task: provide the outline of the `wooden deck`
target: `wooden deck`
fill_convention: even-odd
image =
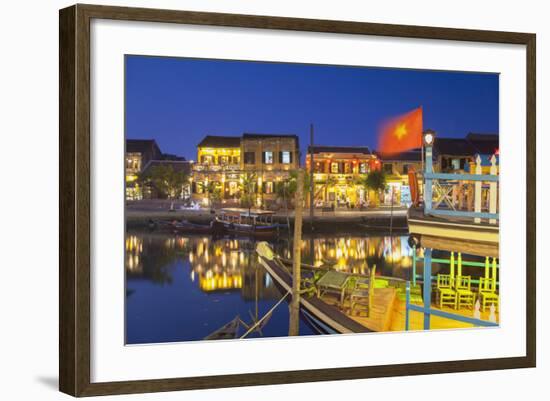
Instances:
[[[371,315],[367,318],[364,312],[357,316],[349,314],[349,300],[346,299],[343,309],[350,318],[373,331],[390,331],[393,319],[395,304],[397,297],[397,293],[395,288],[383,288],[374,290],[373,301],[373,306],[371,310]],[[333,305],[338,304],[338,299],[331,295],[325,295],[321,298],[327,303]]]
[[[397,291],[393,288],[384,288],[380,289],[375,289],[373,299],[373,307],[371,311],[371,316],[367,317],[363,314],[359,316],[353,316],[349,315],[349,301],[344,302],[344,312],[355,321],[373,331],[379,332],[396,331],[405,331],[405,301],[397,299]],[[431,324],[430,329],[434,330],[464,328],[475,327],[471,324],[432,315],[430,320]],[[423,330],[424,318],[423,313],[411,311],[409,317],[409,330]],[[473,317],[473,310],[465,309],[456,310],[451,308],[443,307],[443,311],[469,317]],[[338,305],[338,300],[335,296],[327,295],[322,297],[325,302],[331,305]],[[481,313],[481,320],[489,320],[489,310]],[[436,307],[432,304],[432,309],[441,309]],[[497,312],[497,323],[499,320],[499,316]]]
[[[475,327],[471,324],[462,322],[441,317],[432,315],[430,319],[430,329],[434,330],[443,329],[468,328]],[[405,301],[398,301],[395,304],[393,315],[394,316],[391,327],[391,331],[401,331],[405,330]],[[409,330],[423,330],[424,314],[419,312],[411,311],[409,317]],[[432,305],[432,309],[439,309],[446,312],[457,314],[468,317],[473,317],[473,310],[465,309],[456,310],[451,308],[445,307],[441,309]],[[489,320],[489,310],[481,313],[481,320]],[[499,316],[497,312],[497,322],[499,322]]]

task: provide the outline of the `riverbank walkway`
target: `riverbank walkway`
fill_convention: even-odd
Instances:
[[[316,226],[337,225],[353,223],[354,224],[362,224],[375,221],[377,226],[389,226],[392,218],[394,227],[406,225],[407,208],[397,208],[381,207],[379,208],[370,208],[366,210],[345,210],[327,211],[315,210],[314,221]],[[126,220],[127,226],[138,226],[147,225],[150,220],[159,221],[180,220],[185,219],[197,223],[207,223],[211,221],[213,216],[210,209],[182,209],[177,207],[172,212],[165,204],[160,207],[144,207],[140,205],[127,205],[126,212]],[[290,210],[288,212],[280,211],[276,212],[273,217],[273,221],[285,225],[288,223],[293,224],[294,220],[294,211]],[[306,228],[310,221],[309,209],[305,209],[303,213],[303,220]]]

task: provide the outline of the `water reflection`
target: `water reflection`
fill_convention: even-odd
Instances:
[[[190,281],[197,283],[200,289],[205,292],[228,290],[243,290],[243,294],[250,291],[246,284],[254,284],[254,280],[247,280],[247,275],[255,274],[258,258],[254,251],[254,244],[248,240],[231,238],[213,239],[209,237],[189,237],[150,233],[134,234],[127,235],[126,244],[126,269],[129,279],[144,278],[159,283],[171,283],[171,271],[167,266],[176,261],[188,261]],[[367,274],[370,268],[375,265],[381,274],[404,278],[408,278],[408,270],[412,265],[412,250],[408,245],[406,236],[390,237],[368,237],[347,236],[343,237],[316,237],[303,239],[301,244],[303,262],[318,266],[330,266],[338,270],[356,274]],[[290,259],[292,254],[292,243],[286,241],[272,243],[277,253]],[[264,283],[271,283],[262,269],[260,280]]]
[[[126,240],[125,264],[127,288],[126,317],[127,343],[142,343],[199,340],[237,316],[250,322],[265,314],[283,295],[269,275],[259,263],[254,243],[248,239],[225,238],[215,239],[209,237],[176,235],[157,232],[128,232]],[[358,274],[366,274],[376,264],[377,274],[408,279],[412,278],[412,250],[408,244],[406,236],[388,236],[366,237],[353,235],[305,237],[301,244],[303,262],[318,266],[330,266],[342,271]],[[263,332],[264,336],[286,336],[288,332],[288,308],[282,304],[275,312]],[[292,242],[281,240],[271,244],[279,255],[291,259]],[[303,321],[300,325],[300,334],[315,334]],[[434,274],[449,267],[433,265]],[[418,262],[417,273],[421,275],[422,265]]]
[[[316,237],[303,239],[301,244],[303,260],[315,266],[330,266],[338,270],[356,274],[367,274],[372,267],[376,264],[379,274],[404,278],[408,278],[408,270],[412,265],[412,249],[408,244],[406,236],[361,237],[357,236],[345,236],[341,237]],[[285,245],[278,245],[279,253],[290,259],[292,246]]]

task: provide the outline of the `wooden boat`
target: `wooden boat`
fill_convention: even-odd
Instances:
[[[237,336],[241,321],[239,316],[236,316],[235,318],[220,328],[216,330],[204,338],[204,340],[212,340],[231,339],[235,339]]]
[[[481,256],[499,257],[499,225],[483,220],[479,223],[475,223],[472,218],[451,217],[426,215],[423,208],[419,207],[415,208],[411,207],[408,212],[409,233],[413,236],[420,239],[422,246],[435,249],[458,252]]]
[[[208,224],[203,224],[193,223],[186,220],[180,221],[174,221],[172,224],[172,228],[177,231],[185,233],[208,234],[219,234],[223,232],[223,227],[213,220]]]
[[[314,328],[321,333],[329,334],[358,333],[365,333],[374,331],[354,320],[337,307],[326,302],[320,297],[314,295],[310,297],[305,296],[300,298],[301,311],[303,315]],[[267,255],[258,247],[258,253],[260,257],[260,262],[275,281],[286,293],[292,289],[292,276],[288,270],[280,260],[276,257],[271,258]]]
[[[404,291],[405,280],[396,277],[376,276],[375,280],[378,285],[373,288],[371,305],[367,316],[348,314],[350,303],[335,301],[333,297],[310,295],[305,295],[300,298],[300,310],[305,318],[318,332],[331,334],[400,331],[405,330],[406,303]],[[292,278],[290,261],[284,260],[274,253],[266,242],[259,242],[256,247],[260,262],[276,283],[285,293],[291,291],[292,285]],[[430,329],[445,329],[468,328],[479,326],[479,324],[469,321],[472,316],[472,310],[468,308],[462,309],[439,307],[437,303],[431,303],[432,311],[442,311],[457,316],[457,319],[432,314]],[[410,330],[422,330],[424,323],[424,314],[419,311],[410,311]],[[419,285],[411,288],[411,304],[424,305]],[[334,269],[320,268],[302,264],[302,270],[329,271]],[[486,321],[490,319],[489,311],[481,311],[481,319]]]
[[[222,226],[225,233],[258,237],[272,237],[277,235],[278,231],[278,224],[273,223],[273,218],[274,212],[254,209],[234,208],[224,208],[219,211],[215,219],[216,222]]]

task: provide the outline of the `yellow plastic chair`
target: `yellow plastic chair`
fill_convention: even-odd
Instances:
[[[457,295],[457,308],[459,309],[463,306],[468,307],[473,310],[475,301],[475,295],[471,288],[471,276],[456,276],[455,288]]]
[[[441,309],[444,306],[449,306],[456,309],[457,296],[457,292],[454,288],[454,279],[451,275],[443,274],[437,274],[437,301]]]
[[[480,278],[479,285],[479,289],[478,293],[481,301],[481,311],[485,311],[486,307],[493,304],[498,311],[499,303],[499,296],[496,292],[496,283],[494,278]]]

